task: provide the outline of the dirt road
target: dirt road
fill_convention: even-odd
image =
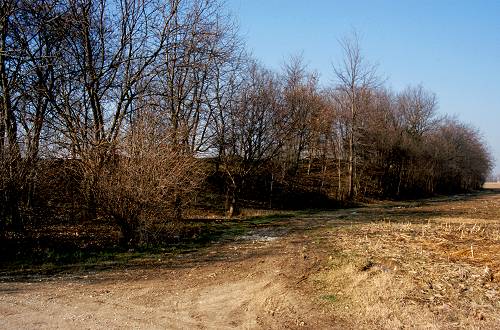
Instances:
[[[232,242],[224,242],[198,252],[178,255],[165,260],[159,260],[127,269],[61,275],[57,277],[30,277],[21,281],[3,281],[0,285],[0,327],[5,329],[24,328],[139,328],[179,329],[270,328],[291,328],[309,325],[330,324],[329,318],[317,319],[321,310],[307,294],[307,275],[319,269],[320,261],[313,255],[306,255],[309,237],[282,229],[262,228]]]
[[[140,261],[128,266],[96,271],[75,271],[54,276],[3,277],[0,284],[0,328],[63,328],[106,329],[125,328],[171,329],[340,328],[400,327],[451,328],[467,326],[486,328],[500,325],[500,268],[495,255],[500,249],[499,193],[490,193],[410,203],[383,203],[362,208],[303,215],[261,227],[235,239],[216,243],[206,248],[182,254],[166,254],[155,260]],[[476,237],[472,245],[478,249],[474,257],[451,253],[463,243],[467,248]],[[452,243],[446,253],[423,239],[442,243],[441,235]],[[443,229],[443,222],[450,228],[463,226],[455,231]],[[473,225],[487,230],[475,232]],[[489,247],[481,252],[482,243]],[[464,230],[471,233],[464,239]],[[462,275],[454,278],[456,270]]]

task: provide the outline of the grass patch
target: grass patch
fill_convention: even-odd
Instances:
[[[257,227],[273,226],[276,222],[294,217],[295,213],[279,213],[275,214],[270,214],[259,216],[254,216],[242,219],[209,221],[192,223],[186,223],[187,226],[196,226],[196,233],[191,237],[184,237],[176,244],[171,245],[171,248],[178,250],[202,248],[212,243],[234,240],[236,237],[245,235],[251,230]],[[281,221],[278,225],[284,225]]]
[[[276,213],[231,220],[223,219],[182,222],[170,235],[163,240],[158,240],[154,243],[143,245],[130,250],[115,246],[97,249],[86,249],[73,246],[59,249],[53,248],[26,250],[22,253],[0,260],[0,276],[14,276],[36,274],[49,275],[64,272],[69,272],[89,270],[99,270],[117,267],[126,267],[136,264],[151,264],[179,254],[191,253],[215,243],[230,242],[258,227],[272,226],[276,221],[292,218],[294,213]]]
[[[244,222],[248,222],[253,225],[262,225],[269,224],[276,221],[291,218],[297,215],[293,213],[279,213],[277,214],[272,214],[263,216],[259,216],[251,217],[245,220],[242,221]]]

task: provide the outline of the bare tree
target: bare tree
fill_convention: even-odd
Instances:
[[[319,100],[317,81],[318,80],[315,74],[307,72],[307,68],[302,57],[291,57],[284,67],[283,85],[284,118],[287,122],[288,139],[285,145],[288,161],[291,166],[292,175],[297,174],[301,160],[304,156],[305,152],[309,150],[309,158],[313,157],[310,149],[311,139],[313,135],[312,127],[313,121],[319,114]]]
[[[38,1],[24,0],[3,2],[0,6],[1,18],[1,27],[0,72],[1,78],[2,100],[0,131],[0,152],[2,159],[2,167],[5,172],[2,181],[5,203],[10,209],[9,216],[18,228],[22,226],[19,212],[20,202],[26,202],[27,206],[31,205],[31,198],[34,187],[37,160],[42,133],[45,126],[45,118],[50,108],[48,97],[48,90],[52,89],[55,83],[54,68],[54,63],[59,55],[61,35],[64,33],[62,27],[52,24],[59,13],[57,6],[59,1]]]
[[[18,143],[18,136],[17,121],[15,116],[16,90],[21,61],[16,55],[15,45],[12,39],[13,19],[16,9],[16,1],[3,1],[0,5],[0,80],[1,100],[0,123],[0,136],[1,182],[0,191],[2,195],[0,210],[1,221],[0,226],[5,228],[10,222],[18,231],[21,226],[21,220],[18,207],[19,191],[17,184],[19,170],[18,166],[21,159],[20,149]]]
[[[278,95],[279,91],[276,80],[273,74],[254,63],[250,63],[248,75],[237,95],[236,102],[232,102],[231,107],[226,109],[228,111],[220,121],[225,126],[219,131],[224,133],[224,137],[217,140],[224,141],[224,146],[219,146],[223,168],[230,182],[228,189],[228,216],[238,213],[238,199],[249,175],[255,173],[275,157],[283,144],[283,135],[280,104]]]
[[[437,100],[435,94],[426,90],[420,85],[413,87],[407,87],[403,92],[398,95],[398,117],[401,125],[407,133],[413,136],[421,136],[430,130],[433,129],[439,120],[436,118],[437,104]]]
[[[486,180],[488,174],[492,167],[492,159],[480,135],[476,129],[461,123],[453,119],[446,119],[442,123],[430,138],[433,143],[430,144],[434,150],[434,157],[437,161],[437,166],[434,166],[432,176],[433,188],[444,192],[463,191],[468,191],[476,189],[480,189]]]
[[[349,112],[349,119],[347,137],[348,141],[347,156],[347,176],[348,180],[347,187],[347,194],[348,198],[352,198],[356,195],[355,187],[357,164],[357,142],[360,118],[359,118],[363,103],[363,98],[370,89],[377,86],[378,80],[375,67],[367,63],[362,54],[359,42],[359,38],[357,34],[353,32],[352,36],[344,38],[340,41],[340,45],[343,51],[343,58],[341,64],[333,68],[338,81],[337,90],[346,97],[339,98],[339,103]]]
[[[82,184],[83,193],[87,196],[90,216],[95,216],[96,208],[95,192],[101,173],[114,151],[128,120],[138,105],[136,100],[146,92],[151,80],[151,72],[157,58],[163,49],[171,20],[177,11],[178,1],[173,1],[163,4],[158,4],[154,1],[127,0],[123,1],[83,0],[65,2],[62,6],[65,10],[57,19],[58,23],[64,25],[66,30],[65,39],[61,42],[63,50],[56,67],[57,83],[55,88],[47,88],[51,105],[57,114],[51,124],[59,136],[57,142],[67,157],[80,159],[82,172],[85,179]]]
[[[433,166],[422,166],[422,159],[429,158],[426,154],[428,149],[425,145],[425,141],[429,133],[438,126],[439,120],[436,115],[437,107],[437,101],[434,94],[425,90],[421,85],[414,87],[408,87],[397,96],[397,105],[395,112],[398,127],[401,132],[397,147],[400,151],[397,168],[398,168],[398,182],[396,195],[400,194],[406,181],[407,187],[416,186],[422,186],[426,183],[421,183],[415,184],[414,182],[428,175],[422,171],[431,170]]]

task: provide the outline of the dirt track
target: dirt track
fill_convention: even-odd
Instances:
[[[500,194],[493,194],[402,205],[396,203],[324,213],[283,220],[270,226],[259,228],[245,236],[231,241],[217,243],[205,249],[136,264],[127,268],[93,272],[83,271],[50,277],[4,278],[0,284],[0,328],[8,329],[23,328],[164,328],[174,329],[277,328],[349,328],[381,326],[366,319],[361,323],[350,317],[364,314],[359,308],[368,308],[354,299],[342,299],[324,294],[340,289],[324,280],[343,273],[329,275],[341,262],[335,259],[352,245],[345,239],[359,226],[370,226],[371,221],[379,221],[382,214],[395,222],[403,213],[405,220],[417,223],[429,222],[437,216],[457,219],[457,212],[446,215],[446,210],[461,210],[462,214],[475,207],[471,214],[479,214],[484,219],[490,217],[493,224],[498,224],[498,209]],[[487,315],[478,307],[482,314],[478,317],[465,315],[459,306],[470,303],[475,297],[463,295],[435,305],[414,294],[423,292],[417,274],[407,296],[398,298],[398,305],[413,306],[408,311],[425,309],[426,323],[413,324],[418,327],[441,327],[452,328],[468,325],[487,328],[500,323],[500,306],[494,303],[496,295],[488,306],[482,299],[483,309],[493,315]],[[389,273],[381,260],[387,259],[389,253],[378,247],[379,255],[370,255],[370,265],[351,269],[367,283],[382,276],[392,276],[399,280],[410,273],[404,273],[413,260]],[[460,263],[467,272],[482,271],[484,265],[462,259],[448,261],[451,265]],[[500,293],[499,280],[487,282],[487,292]],[[417,320],[400,318],[394,325],[408,326]],[[445,316],[441,317],[441,306],[449,306]],[[363,281],[355,285],[363,293]],[[354,314],[342,312],[351,307]],[[498,245],[498,238],[491,238]],[[364,252],[354,251],[357,256]]]
[[[319,260],[305,254],[309,238],[299,235],[274,236],[275,231],[267,229],[230,243],[221,243],[199,252],[186,254],[134,269],[60,276],[56,278],[33,278],[19,282],[4,282],[0,284],[0,327],[5,329],[26,328],[156,328],[182,329],[203,328],[213,329],[230,328],[287,328],[322,324],[326,326],[328,319],[318,320],[318,306],[302,293],[308,288],[304,280],[312,272],[318,270]],[[283,230],[278,230],[279,235],[284,234]]]

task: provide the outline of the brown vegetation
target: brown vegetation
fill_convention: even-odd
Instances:
[[[344,56],[333,70],[338,82],[321,87],[318,75],[309,70],[300,56],[288,59],[279,73],[265,68],[247,53],[232,20],[218,0],[1,0],[0,5],[0,272],[0,327],[164,327],[325,328],[421,327],[432,328],[497,328],[499,324],[500,233],[498,191],[410,202],[377,202],[480,190],[491,168],[491,158],[479,132],[457,120],[437,114],[437,96],[421,86],[411,86],[397,93],[386,89],[375,68],[364,57],[356,34],[340,41]],[[306,213],[297,209],[355,207],[369,200],[372,204],[359,208]]]
[[[232,22],[218,1],[186,0],[150,1],[80,0],[20,1],[8,0],[0,4],[0,194],[0,236],[15,252],[17,244],[34,243],[32,234],[53,220],[89,222],[98,226],[112,222],[121,233],[122,246],[138,246],[165,242],[164,229],[189,214],[193,206],[197,215],[204,211],[234,216],[244,207],[274,208],[329,207],[370,198],[419,196],[480,189],[491,166],[490,157],[477,131],[455,120],[438,117],[436,96],[420,86],[410,87],[399,93],[388,92],[379,80],[375,68],[364,59],[356,34],[340,42],[345,56],[334,70],[339,82],[330,86],[319,86],[317,74],[310,73],[300,57],[291,58],[280,73],[265,69],[246,53]]]

